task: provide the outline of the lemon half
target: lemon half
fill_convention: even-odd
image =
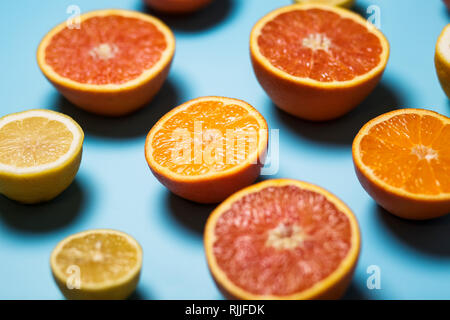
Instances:
[[[83,130],[73,119],[61,113],[53,111],[36,109],[8,115],[0,118],[0,193],[11,199],[24,203],[36,203],[51,200],[67,188],[72,182],[80,166],[84,136]]]
[[[136,240],[129,235],[120,231],[104,229],[95,229],[78,233],[68,237],[60,242],[52,252],[50,260],[52,272],[58,286],[66,298],[71,299],[125,299],[134,291],[138,283],[142,266],[142,249]]]
[[[438,77],[441,85],[448,98],[450,98],[450,24],[448,24],[443,30],[438,39],[436,44],[435,57],[435,66]]]

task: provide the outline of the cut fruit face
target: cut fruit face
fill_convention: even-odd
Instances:
[[[435,59],[435,66],[437,75],[440,82],[441,86],[448,97],[450,97],[450,23],[442,31],[438,39],[436,44]]]
[[[170,62],[173,56],[175,43],[172,32],[160,20],[148,15],[131,11],[110,9],[90,12],[80,16],[80,26],[73,25],[69,26],[65,23],[54,28],[42,41],[38,50],[38,62],[44,73],[51,81],[62,82],[77,87],[101,90],[110,90],[114,88],[120,88],[133,87],[152,78]]]
[[[56,278],[64,285],[69,284],[71,274],[76,270],[79,277],[79,291],[87,290],[96,291],[105,290],[119,286],[131,281],[138,276],[142,265],[142,250],[139,244],[133,238],[126,234],[118,231],[98,229],[83,232],[70,236],[59,243],[52,253],[51,258],[51,264],[52,270]]]
[[[241,299],[296,299],[337,298],[346,288],[345,282],[350,279],[359,253],[359,231],[356,219],[348,207],[333,195],[319,187],[295,180],[282,179],[278,180],[268,180],[239,191],[221,204],[212,214],[208,220],[205,231],[205,247],[208,263],[215,280],[229,296]]]
[[[442,56],[445,61],[450,64],[450,25],[447,25],[443,30],[438,40],[436,48],[438,53]]]
[[[171,175],[184,179],[212,176],[224,173],[249,164],[258,164],[261,160],[261,152],[267,147],[267,125],[264,119],[253,107],[242,101],[234,99],[217,97],[203,97],[184,104],[174,109],[166,115],[153,127],[148,136],[146,146],[146,155],[148,162],[158,169],[166,171]]]
[[[81,150],[84,135],[78,124],[69,117],[59,113],[47,110],[31,110],[24,112],[11,114],[0,119],[0,171],[20,174],[25,173],[39,172],[60,166],[76,156]]]
[[[422,198],[450,197],[450,147],[448,143],[450,139],[450,119],[431,111],[415,109],[404,109],[391,112],[374,119],[364,126],[354,140],[354,157],[357,165],[378,184],[399,194]]]
[[[388,58],[389,46],[387,40],[374,26],[367,22],[360,16],[348,10],[320,4],[303,4],[290,6],[276,10],[259,21],[253,29],[251,39],[251,46],[256,58],[266,65],[273,72],[284,78],[307,83],[324,86],[329,85],[347,85],[367,79],[378,73],[385,68]]]

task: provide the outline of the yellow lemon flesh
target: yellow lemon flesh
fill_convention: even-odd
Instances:
[[[56,246],[51,255],[50,262],[53,275],[58,286],[66,298],[75,300],[112,299],[125,299],[135,290],[138,283],[142,264],[142,248],[135,239],[128,235],[119,231],[103,229],[96,229],[75,234],[63,240]]]
[[[435,65],[437,74],[441,85],[448,98],[450,98],[450,24],[448,24],[443,30],[438,39],[436,44],[435,57]]]
[[[80,126],[71,118],[63,114],[48,110],[40,110],[36,109],[8,115],[0,118],[0,193],[11,199],[24,203],[37,203],[51,200],[65,190],[72,182],[79,168],[81,159],[84,134]]]
[[[307,3],[316,3],[325,4],[342,7],[345,8],[350,8],[354,5],[355,1],[356,0],[294,0],[295,3],[302,3],[300,4]]]

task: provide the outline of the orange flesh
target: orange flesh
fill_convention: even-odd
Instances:
[[[444,124],[440,119],[428,115],[408,114],[395,116],[372,127],[367,135],[363,137],[360,143],[360,152],[362,162],[371,169],[375,176],[392,186],[417,194],[436,195],[442,193],[450,193],[450,149],[449,145],[450,137],[450,124]]]
[[[164,34],[158,30],[156,26],[149,22],[137,19],[115,15],[89,18],[81,23],[80,29],[70,29],[66,27],[54,36],[45,50],[45,62],[52,67],[54,71],[61,76],[81,83],[98,85],[111,84],[121,84],[134,79],[141,75],[144,71],[152,68],[160,58],[167,46]]]
[[[296,10],[280,14],[264,26],[258,38],[258,45],[261,52],[270,62],[273,66],[293,76],[312,79],[323,82],[342,81],[351,80],[360,75],[366,74],[380,63],[380,55],[383,50],[379,39],[364,26],[348,18],[344,18],[333,12],[321,9],[307,9],[305,10]]]
[[[253,294],[282,296],[302,292],[330,275],[347,255],[351,246],[351,228],[349,218],[323,195],[291,185],[266,188],[246,195],[232,204],[231,208],[224,212],[218,220],[215,229],[215,241],[213,245],[213,252],[221,269],[235,285]]]
[[[256,151],[259,135],[259,122],[243,107],[236,104],[225,104],[220,101],[211,100],[195,103],[172,116],[154,136],[152,141],[153,157],[157,163],[175,173],[187,176],[192,176],[227,170],[248,159],[249,155]],[[233,144],[227,143],[227,136],[231,131],[234,135],[233,139],[229,139]],[[188,158],[184,158],[183,154],[188,154]]]
[[[64,245],[56,258],[56,264],[63,274],[67,274],[71,266],[77,266],[80,271],[81,283],[88,284],[104,283],[105,282],[120,279],[127,275],[131,269],[135,267],[138,262],[137,256],[138,254],[136,248],[128,242],[125,238],[118,235],[108,234],[91,234],[76,238]]]

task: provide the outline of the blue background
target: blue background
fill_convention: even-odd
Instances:
[[[144,109],[126,118],[116,119],[103,118],[80,111],[64,100],[42,75],[36,63],[35,52],[42,37],[54,26],[68,18],[66,7],[77,4],[83,12],[101,8],[116,7],[146,11],[140,0],[63,0],[41,1],[0,1],[1,62],[0,93],[2,100],[0,116],[32,108],[49,108],[69,114],[80,123],[86,134],[82,165],[74,183],[61,196],[49,203],[36,206],[22,206],[0,196],[0,299],[58,299],[62,297],[51,277],[48,259],[52,248],[63,238],[73,233],[90,228],[115,228],[129,233],[141,243],[144,249],[144,266],[138,289],[132,298],[153,299],[221,299],[207,269],[202,244],[202,232],[205,221],[214,206],[202,206],[181,199],[169,193],[151,174],[144,159],[144,142],[147,132],[160,117],[172,108],[191,98],[207,95],[219,95],[240,98],[255,106],[267,120],[271,128],[280,130],[280,170],[274,177],[287,177],[309,181],[323,186],[343,199],[356,213],[362,232],[362,250],[355,276],[346,298],[369,299],[387,299],[450,298],[450,216],[427,222],[410,222],[395,218],[377,206],[361,187],[354,173],[351,154],[351,142],[360,127],[371,118],[397,107],[425,107],[450,116],[449,102],[438,84],[433,61],[435,42],[441,30],[450,20],[442,1],[380,0],[358,0],[357,11],[367,16],[366,9],[370,4],[380,5],[381,13],[381,28],[391,43],[391,57],[385,74],[379,86],[356,110],[336,121],[316,124],[296,119],[277,110],[256,81],[250,64],[248,45],[250,29],[258,19],[273,9],[289,4],[291,0],[218,0],[206,10],[185,18],[160,16],[176,33],[177,49],[173,67],[166,83],[155,99]],[[378,265],[381,271],[381,290],[369,290],[366,285],[369,265]]]

